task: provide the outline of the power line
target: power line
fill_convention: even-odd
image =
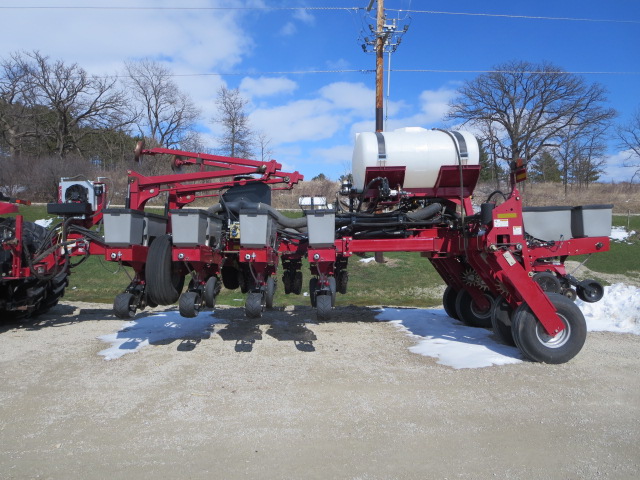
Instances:
[[[548,20],[561,21],[595,22],[608,23],[619,23],[640,24],[640,20],[626,20],[604,19],[577,18],[569,17],[557,17],[535,16],[522,15],[500,14],[479,13],[461,12],[438,11],[430,10],[418,10],[388,9],[386,10],[402,13],[418,13],[440,15],[474,16],[485,17],[507,18],[520,19]]]
[[[608,71],[521,71],[499,70],[468,70],[458,69],[454,70],[446,69],[391,69],[390,71],[396,73],[468,73],[473,74],[492,73],[540,75],[566,74],[587,75],[640,75],[640,72]],[[358,73],[361,74],[373,74],[377,71],[374,69],[344,69],[340,70],[303,70],[291,71],[241,72],[222,72],[171,74],[166,75],[169,77],[188,77],[225,76],[246,76],[287,75],[326,74]],[[115,75],[113,76],[105,76],[99,78],[127,78],[129,76]]]
[[[14,5],[10,6],[0,6],[0,10],[16,9],[21,10],[122,10],[126,11],[137,10],[177,11],[181,10],[190,11],[220,11],[224,10],[239,11],[348,11],[352,12],[365,11],[365,7],[311,7],[307,6],[289,7],[191,7],[125,6],[33,6]],[[385,10],[403,13],[408,13],[442,15],[469,16],[502,18],[584,22],[640,24],[640,20],[595,19],[591,18],[555,17],[523,15],[458,12],[427,10],[403,9],[389,9]]]

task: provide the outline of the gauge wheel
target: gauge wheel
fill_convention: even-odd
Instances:
[[[548,294],[549,299],[556,309],[556,313],[564,325],[564,329],[554,336],[549,335],[531,309],[526,303],[521,304],[515,311],[512,317],[512,328],[514,339],[523,354],[529,359],[533,361],[554,364],[566,363],[578,354],[584,345],[587,333],[586,322],[580,309],[569,299],[562,295],[556,294]]]

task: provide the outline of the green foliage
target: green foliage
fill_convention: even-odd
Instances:
[[[560,182],[562,178],[562,174],[559,163],[550,153],[545,151],[530,163],[528,176],[531,181],[542,182]]]

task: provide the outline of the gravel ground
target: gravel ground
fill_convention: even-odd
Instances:
[[[97,353],[109,346],[96,337],[118,331],[124,322],[113,317],[109,305],[60,305],[35,322],[0,326],[0,478],[113,479],[179,478],[408,479],[636,479],[640,477],[640,423],[639,336],[591,332],[583,351],[569,363],[557,366],[529,363],[459,371],[408,351],[414,340],[390,324],[376,321],[374,309],[339,307],[332,322],[316,323],[310,307],[267,312],[259,322],[244,322],[242,308],[219,308],[211,322],[219,321],[203,334],[159,343],[109,362]]]

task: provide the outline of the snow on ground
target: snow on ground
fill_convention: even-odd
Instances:
[[[406,309],[384,308],[376,318],[382,321],[389,321],[417,340],[417,344],[409,349],[414,353],[437,358],[438,363],[456,368],[475,368],[516,363],[522,362],[522,357],[518,349],[513,347],[507,346],[493,339],[493,332],[485,329],[470,327],[448,317],[444,310],[438,309]]]
[[[640,288],[623,284],[622,283],[604,287],[605,292],[603,299],[595,303],[588,303],[580,300],[576,300],[576,304],[580,307],[585,317],[589,331],[608,331],[620,333],[629,333],[640,335]]]
[[[459,321],[452,319],[441,309],[399,308],[383,308],[376,318],[393,324],[416,340],[416,344],[409,349],[412,353],[438,358],[438,363],[458,369],[465,368],[477,368],[518,363],[523,359],[518,349],[500,343],[491,331],[466,326]],[[97,337],[112,346],[98,353],[108,360],[116,359],[126,354],[135,352],[148,345],[161,344],[176,340],[184,341],[187,349],[190,343],[211,337],[212,324],[223,322],[210,312],[203,312],[191,319],[181,317],[177,311],[150,314],[127,323],[118,332]],[[640,335],[640,288],[623,284],[616,284],[605,288],[605,294],[602,300],[596,303],[576,302],[584,313],[589,331],[607,331]]]
[[[41,226],[45,228],[48,228],[51,224],[53,222],[53,218],[49,218],[47,219],[41,219],[35,220],[35,222],[34,223]]]
[[[628,237],[635,234],[637,232],[633,231],[627,231],[625,227],[615,226],[617,227],[612,227],[610,238],[617,241],[627,241]]]

